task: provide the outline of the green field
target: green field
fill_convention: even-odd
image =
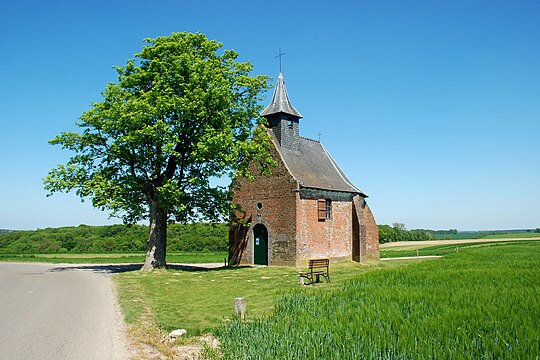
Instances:
[[[495,244],[465,249],[440,259],[427,261],[405,267],[368,272],[333,288],[303,289],[292,290],[280,297],[271,316],[257,321],[245,323],[234,321],[219,330],[223,359],[312,359],[316,358],[339,359],[491,359],[495,358],[518,359],[537,359],[540,355],[540,271],[540,242]]]
[[[57,254],[20,254],[0,253],[0,261],[38,262],[77,264],[100,264],[143,263],[145,258],[145,253],[121,253],[119,254],[109,253],[87,254],[83,253],[79,254],[75,253]],[[167,263],[223,263],[228,254],[225,252],[175,252],[167,254]]]
[[[410,257],[419,256],[444,256],[468,249],[491,246],[495,246],[505,244],[509,244],[510,242],[487,242],[483,243],[467,243],[461,244],[439,245],[415,245],[394,247],[380,250],[380,258],[386,258]]]
[[[502,238],[524,238],[539,237],[540,233],[532,232],[498,232],[494,234],[486,231],[486,232],[478,231],[480,232],[459,232],[456,234],[435,234],[434,237],[435,240],[458,240],[479,239]]]

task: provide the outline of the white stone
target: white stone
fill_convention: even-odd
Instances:
[[[188,332],[184,329],[178,329],[171,331],[169,334],[169,338],[172,339],[185,335]]]
[[[243,322],[245,319],[246,311],[246,307],[247,307],[245,298],[241,297],[239,298],[235,298],[235,302],[234,309],[236,315],[240,317]]]

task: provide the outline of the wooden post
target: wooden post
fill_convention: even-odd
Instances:
[[[242,321],[246,320],[245,319],[246,309],[246,303],[245,298],[241,297],[237,298],[235,298],[235,303],[234,307],[235,315],[239,315]]]

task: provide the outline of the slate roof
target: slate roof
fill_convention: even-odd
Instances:
[[[280,72],[275,88],[273,96],[272,101],[263,111],[261,114],[262,116],[266,116],[279,113],[283,113],[292,115],[301,118],[303,117],[293,106],[290,101],[288,95],[284,81],[282,73]]]
[[[301,187],[320,189],[335,191],[340,191],[359,194],[365,198],[367,195],[351,183],[335,161],[326,150],[320,142],[315,140],[299,137],[299,146],[298,151],[282,148],[272,132],[274,142],[286,165],[291,173],[299,183]]]

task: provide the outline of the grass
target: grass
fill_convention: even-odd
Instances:
[[[460,244],[438,245],[434,245],[404,246],[385,249],[380,249],[380,257],[383,258],[411,257],[416,256],[443,256],[458,252],[467,249],[493,245],[498,243],[489,242],[484,243],[468,243]]]
[[[329,291],[308,291],[299,288],[280,297],[271,316],[251,323],[232,322],[219,330],[223,359],[262,359],[285,358],[305,359],[322,358],[357,359],[422,359],[429,358],[444,359],[497,358],[538,359],[540,355],[540,322],[540,242],[499,243],[464,249],[437,260],[421,262],[407,267],[370,272],[359,276]]]
[[[492,234],[488,231],[479,231],[477,232],[460,232],[456,234],[435,234],[434,237],[435,240],[461,240],[478,239],[501,238],[521,238],[540,237],[540,233],[528,232],[497,232],[496,234]]]
[[[118,274],[115,278],[118,284],[120,303],[126,314],[126,318],[129,323],[137,323],[138,314],[151,311],[159,327],[168,332],[177,328],[185,328],[192,334],[199,334],[214,330],[230,319],[233,314],[234,298],[243,297],[247,300],[249,319],[256,319],[271,315],[276,297],[299,287],[299,278],[295,267],[239,267],[202,271],[158,270],[151,273],[134,272]],[[331,265],[331,283],[323,283],[313,287],[306,287],[307,291],[319,288],[329,289],[341,285],[357,275],[365,273],[370,270],[384,266],[391,267],[400,266],[405,263],[382,264],[378,267],[347,262]]]
[[[443,256],[455,253],[469,249],[496,245],[499,244],[509,244],[513,242],[493,242],[485,241],[487,242],[477,243],[449,244],[445,245],[432,245],[404,246],[381,249],[380,252],[380,258],[386,258],[410,257],[419,256]],[[524,240],[523,242],[530,243],[535,241],[528,241]]]
[[[88,254],[87,253],[45,254],[20,254],[0,253],[0,261],[37,262],[57,263],[80,264],[89,264],[87,263],[101,264],[143,263],[145,258],[145,253],[120,253],[116,254],[112,253]],[[176,253],[167,253],[167,263],[223,263],[225,258],[227,257],[227,253],[223,252],[206,253],[188,252],[180,252]]]
[[[247,320],[251,321],[268,317],[273,314],[276,298],[300,287],[296,267],[241,267],[237,268],[202,271],[158,270],[151,273],[129,272],[114,275],[120,305],[133,335],[137,341],[154,346],[164,352],[168,351],[157,339],[174,329],[181,328],[187,329],[189,336],[196,336],[207,333],[214,333],[234,318],[233,310],[235,297],[245,297],[247,304]],[[411,263],[406,261],[396,261],[391,263],[375,263],[364,265],[350,262],[331,264],[330,273],[332,282],[304,287],[305,292],[329,291],[342,286],[357,276],[373,270],[403,266]],[[144,328],[149,331],[140,331]]]

